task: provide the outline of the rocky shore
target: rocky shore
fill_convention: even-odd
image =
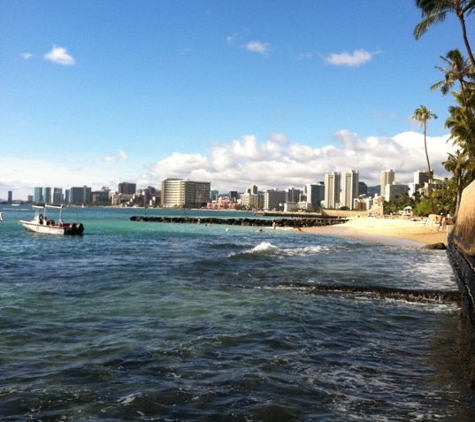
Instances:
[[[473,390],[475,390],[475,271],[475,182],[472,182],[463,192],[461,203],[453,232],[449,235],[448,250],[449,258],[455,274],[457,283],[462,297],[462,304],[458,345],[459,354],[465,367],[465,372]]]

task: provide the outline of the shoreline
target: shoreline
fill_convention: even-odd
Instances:
[[[415,220],[400,218],[355,217],[349,219],[347,222],[331,226],[327,226],[307,228],[302,228],[302,232],[330,236],[341,236],[354,238],[360,240],[391,245],[421,247],[429,244],[442,243],[447,244],[447,239],[448,233],[453,226],[447,226],[439,229],[439,225],[431,219]]]

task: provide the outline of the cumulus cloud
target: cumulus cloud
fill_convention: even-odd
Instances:
[[[104,158],[104,162],[105,161],[109,163],[114,163],[126,160],[128,158],[126,153],[122,150],[118,150],[116,155],[109,155]]]
[[[331,54],[325,58],[325,62],[331,65],[338,66],[357,67],[362,65],[371,60],[373,56],[372,54],[363,49],[359,49],[354,51],[353,53],[344,52],[339,54],[335,53]]]
[[[71,66],[75,64],[75,60],[72,56],[68,54],[66,49],[62,47],[54,46],[51,51],[44,55],[44,59],[52,62],[53,63],[65,66]]]
[[[260,54],[264,56],[268,56],[271,48],[269,44],[259,41],[252,41],[247,43],[244,47],[247,51]]]
[[[21,53],[21,57],[25,60],[28,60],[33,57],[33,54],[31,53]]]
[[[289,141],[284,134],[270,134],[264,142],[259,142],[256,136],[250,135],[224,143],[215,142],[211,147],[209,157],[199,154],[185,154],[175,153],[151,166],[150,184],[168,177],[187,178],[191,180],[210,181],[213,188],[225,192],[229,190],[243,191],[251,185],[256,185],[261,189],[297,187],[301,188],[304,184],[322,181],[326,173],[337,171],[359,170],[361,180],[370,185],[379,185],[380,172],[391,167],[396,173],[396,181],[406,184],[412,182],[414,171],[426,169],[426,165],[422,133],[415,132],[405,132],[392,137],[362,137],[345,129],[334,133],[334,145],[318,147]],[[441,164],[453,150],[446,136],[428,138],[429,154],[436,177],[446,177],[447,173]]]
[[[427,169],[422,131],[408,131],[390,137],[378,136],[361,137],[356,133],[343,129],[333,133],[333,141],[317,147],[311,144],[295,142],[282,133],[272,133],[260,141],[256,135],[248,135],[224,142],[214,142],[207,153],[196,154],[174,153],[148,166],[144,163],[135,163],[127,161],[127,165],[101,165],[99,160],[91,160],[89,155],[71,157],[59,166],[55,160],[47,161],[42,157],[31,161],[6,157],[4,166],[0,167],[0,182],[12,187],[15,192],[15,198],[24,198],[32,193],[33,187],[38,185],[67,187],[86,184],[94,189],[106,186],[113,188],[123,180],[136,181],[139,187],[152,186],[160,187],[162,180],[169,177],[211,182],[212,189],[216,189],[224,193],[234,189],[241,192],[255,184],[262,190],[276,188],[302,188],[305,184],[323,181],[325,173],[359,170],[360,180],[371,186],[380,184],[380,172],[391,167],[396,173],[396,181],[406,184],[412,182],[414,171]],[[429,156],[437,178],[449,176],[441,163],[447,159],[447,153],[453,153],[454,149],[446,136],[431,136],[427,138]],[[102,159],[109,163],[117,163],[128,159],[125,151],[120,150],[115,154]]]

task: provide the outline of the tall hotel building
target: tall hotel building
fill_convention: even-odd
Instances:
[[[136,192],[136,184],[134,183],[123,182],[118,184],[118,193],[125,195],[134,195]]]
[[[341,190],[340,205],[341,207],[345,206],[352,210],[355,208],[355,201],[358,197],[359,191],[359,173],[357,170],[353,170],[350,172],[343,173],[341,184]]]
[[[380,196],[384,197],[385,195],[386,189],[386,185],[390,185],[394,183],[395,179],[395,173],[392,169],[390,169],[381,172],[380,183]]]
[[[69,193],[69,203],[72,204],[90,204],[92,201],[92,195],[91,188],[86,186],[82,186],[84,187],[71,187]]]
[[[44,202],[43,189],[43,187],[34,187],[34,200],[33,198],[34,203],[39,204]]]
[[[340,206],[341,178],[341,174],[337,172],[333,172],[325,175],[325,207],[332,209],[339,208]]]
[[[206,206],[207,202],[209,202],[211,197],[211,182],[199,182],[187,180],[171,178],[168,178],[162,181],[161,204],[164,207],[199,207]]]
[[[420,187],[425,185],[424,184],[429,182],[430,177],[429,176],[429,172],[425,171],[421,171],[419,170],[415,172],[414,173],[414,184],[416,184]]]

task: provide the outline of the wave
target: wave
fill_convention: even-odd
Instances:
[[[290,248],[280,248],[276,246],[269,242],[264,241],[259,244],[253,248],[238,252],[232,252],[227,256],[230,257],[255,255],[268,256],[308,256],[321,253],[323,252],[326,253],[330,251],[330,248],[325,246],[310,246]]]
[[[395,300],[403,300],[408,302],[427,303],[454,303],[459,304],[461,300],[461,296],[459,290],[443,290],[421,289],[408,289],[379,286],[355,286],[340,284],[331,285],[317,284],[310,285],[303,283],[288,283],[277,287],[301,291],[312,294],[350,294],[376,298]]]

